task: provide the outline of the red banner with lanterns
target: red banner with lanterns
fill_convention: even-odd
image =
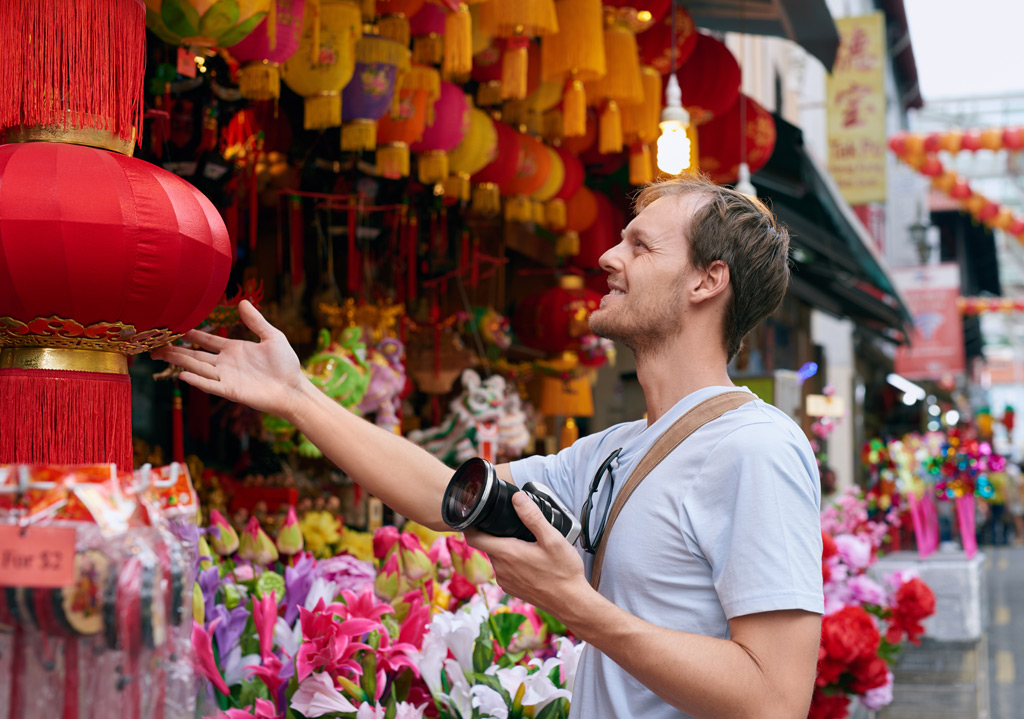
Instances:
[[[942,264],[899,268],[892,268],[893,279],[906,300],[914,322],[909,346],[899,346],[895,360],[895,372],[909,379],[927,379],[940,380],[948,375],[962,374],[966,368],[962,322],[958,305],[960,293],[960,268],[955,262]]]

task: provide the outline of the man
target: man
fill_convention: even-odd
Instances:
[[[468,532],[469,541],[490,555],[502,588],[552,613],[589,644],[578,670],[571,716],[590,717],[806,717],[814,678],[823,605],[820,566],[819,490],[814,455],[798,427],[776,408],[754,400],[707,424],[686,440],[649,474],[625,506],[608,538],[598,535],[602,517],[590,517],[588,545],[608,541],[600,593],[587,580],[593,557],[570,546],[521,492],[514,495],[515,508],[538,542],[531,543]],[[623,424],[584,438],[556,456],[530,458],[497,468],[500,478],[520,484],[540,479],[580,516],[592,481],[604,464],[592,510],[599,512],[659,435],[694,404],[733,388],[726,369],[748,331],[778,307],[788,282],[788,236],[759,202],[700,179],[688,178],[652,185],[638,196],[638,214],[623,233],[622,242],[601,257],[610,289],[591,318],[592,331],[631,347],[648,407],[647,420]],[[352,415],[325,397],[300,375],[298,361],[282,335],[245,304],[241,316],[260,339],[258,345],[192,333],[185,338],[205,349],[163,348],[153,355],[185,367],[182,379],[203,389],[287,418],[354,479],[404,515],[441,530],[440,499],[453,472],[422,450]]]

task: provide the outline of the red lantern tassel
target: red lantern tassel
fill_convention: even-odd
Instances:
[[[418,258],[417,245],[418,247],[418,220],[415,215],[411,215],[406,226],[407,271],[407,297],[410,304],[416,299],[416,266]]]
[[[254,163],[248,168],[248,173],[249,185],[248,190],[249,208],[249,248],[255,250],[257,241],[258,211],[258,197],[257,174]],[[256,160],[258,160],[259,154],[257,153]]]
[[[353,297],[358,294],[359,288],[359,268],[360,262],[359,255],[356,243],[357,223],[357,219],[355,209],[348,211],[347,242],[347,280],[348,292]]]
[[[302,283],[304,275],[304,262],[303,249],[304,238],[303,234],[304,228],[304,222],[301,201],[298,196],[292,195],[289,198],[290,220],[291,269],[292,286],[297,287]]]
[[[0,373],[0,429],[0,463],[65,464],[115,463],[119,468],[132,468],[131,386],[128,375],[85,371],[34,369],[2,369]]]
[[[182,401],[182,396],[180,388],[176,385],[173,391],[172,404],[172,461],[182,463],[184,463],[184,435]]]

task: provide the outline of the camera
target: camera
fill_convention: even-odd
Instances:
[[[494,465],[480,458],[471,458],[458,468],[446,488],[442,502],[442,519],[449,527],[460,531],[473,528],[495,536],[514,537],[526,541],[535,541],[535,537],[522,522],[511,502],[512,495],[520,490],[512,484],[499,480]],[[530,482],[521,488],[541,510],[546,519],[572,544],[577,540],[581,527],[578,520],[545,484]]]

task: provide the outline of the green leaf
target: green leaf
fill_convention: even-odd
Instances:
[[[472,679],[474,684],[482,684],[492,689],[501,695],[506,704],[510,704],[512,700],[510,695],[502,686],[498,678],[493,675],[488,675],[481,672],[472,674]]]
[[[503,613],[492,616],[492,624],[496,639],[502,648],[507,649],[511,640],[515,633],[527,618],[521,614],[510,612],[508,613]]]
[[[269,699],[269,693],[261,680],[253,680],[251,681],[243,681],[240,687],[240,691],[237,698],[237,706],[242,707],[252,706],[256,698]]]
[[[163,0],[160,12],[160,19],[169,32],[179,39],[194,36],[199,25],[199,14],[189,3],[178,0]]]
[[[561,635],[564,635],[568,632],[567,627],[552,615],[538,608],[535,609],[547,627],[550,633]]]
[[[229,47],[239,42],[249,35],[259,24],[265,17],[266,13],[258,13],[241,23],[236,25],[221,36],[218,42],[218,46],[224,48]]]
[[[546,705],[535,717],[535,719],[560,719],[568,715],[569,707],[569,701],[563,698],[560,698]]]
[[[415,676],[410,669],[405,668],[393,679],[392,688],[389,697],[396,701],[406,701],[410,689]]]
[[[494,656],[493,643],[489,631],[486,635],[482,634],[475,640],[473,652],[473,667],[474,671],[482,673],[491,665]]]
[[[507,652],[500,657],[498,661],[498,665],[503,668],[508,668],[516,665],[525,655],[525,651],[521,651],[514,653],[509,653]]]
[[[200,36],[219,41],[220,36],[232,28],[239,21],[240,11],[236,0],[220,0],[207,10],[199,22],[198,32]]]

